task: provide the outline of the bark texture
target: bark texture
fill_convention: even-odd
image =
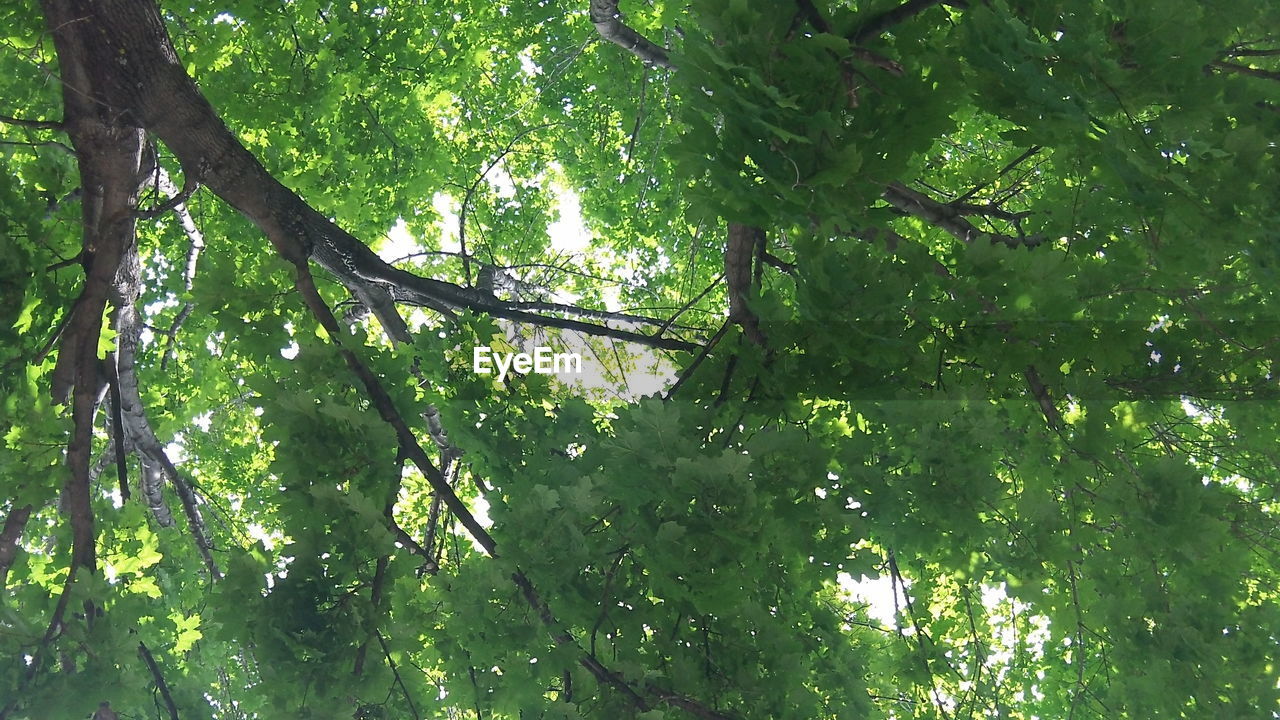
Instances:
[[[740,326],[749,340],[763,347],[765,341],[758,319],[748,306],[749,299],[754,293],[755,282],[753,272],[756,265],[756,256],[762,253],[765,240],[765,232],[759,227],[730,222],[728,226],[728,236],[724,255],[725,273],[729,306],[729,319]]]
[[[617,0],[590,0],[590,19],[601,37],[623,48],[648,64],[673,70],[674,66],[665,49],[657,45],[640,34],[623,22]]]

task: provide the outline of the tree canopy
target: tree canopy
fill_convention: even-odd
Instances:
[[[1280,164],[1280,6],[1273,2],[1046,0],[707,0],[480,2],[42,0],[0,3],[0,433],[0,718],[471,718],[484,719],[1280,718],[1280,385]],[[583,355],[584,374],[477,374],[472,352],[540,348]]]

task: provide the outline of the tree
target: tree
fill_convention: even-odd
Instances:
[[[1272,3],[935,2],[737,2],[567,3],[165,3],[148,0],[43,0],[40,9],[3,5],[1,232],[3,452],[0,456],[0,718],[86,717],[227,718],[646,718],[1277,717],[1277,694],[1277,261],[1280,10]],[[472,348],[537,346],[583,351],[608,386],[657,363],[679,375],[648,398],[533,374],[502,378],[472,372]],[[591,247],[570,251],[547,235],[570,197],[579,197]],[[390,228],[420,243],[409,258],[382,258]],[[881,619],[859,593],[878,577],[893,614]]]

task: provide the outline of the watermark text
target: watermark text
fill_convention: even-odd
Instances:
[[[582,373],[582,357],[577,353],[557,353],[547,347],[535,347],[533,353],[508,353],[498,352],[488,347],[478,346],[473,349],[473,372],[480,374],[497,374],[499,382],[503,381],[511,371],[521,374],[533,373],[540,374]]]

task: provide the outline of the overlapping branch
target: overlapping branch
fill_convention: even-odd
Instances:
[[[120,264],[111,295],[112,303],[116,308],[113,314],[117,335],[117,350],[107,358],[114,363],[120,395],[120,412],[125,435],[142,460],[142,490],[155,517],[163,525],[173,525],[173,520],[162,494],[162,481],[167,479],[178,496],[188,523],[188,528],[206,567],[215,580],[222,576],[212,554],[213,546],[194,491],[189,481],[180,473],[152,428],[143,405],[135,365],[136,352],[142,329],[136,305],[140,294],[140,267],[136,245],[128,251]]]
[[[105,387],[97,352],[103,317],[117,267],[134,241],[135,213],[140,185],[139,171],[143,163],[143,131],[134,124],[106,121],[93,94],[84,92],[103,69],[79,52],[76,38],[54,37],[59,54],[68,56],[62,62],[64,109],[72,120],[63,124],[75,149],[83,188],[81,261],[86,277],[59,339],[59,349],[50,387],[54,403],[71,405],[72,428],[66,454],[69,471],[63,489],[63,505],[71,530],[72,546],[68,574],[45,631],[20,682],[25,687],[43,667],[54,640],[63,632],[73,586],[97,571],[96,536],[90,482],[94,419]],[[85,599],[83,613],[86,623],[93,623],[99,611],[92,599]],[[0,718],[6,717],[17,705],[16,698],[0,709]]]

